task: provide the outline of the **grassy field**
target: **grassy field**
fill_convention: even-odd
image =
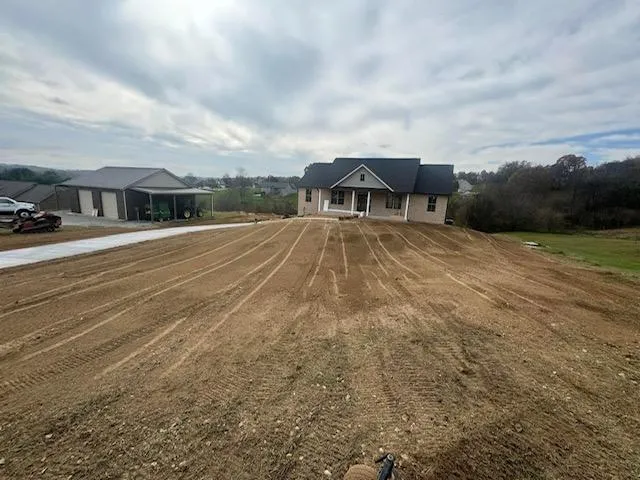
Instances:
[[[563,255],[597,266],[622,270],[636,273],[640,273],[640,229],[626,229],[600,232],[588,232],[577,234],[563,234],[520,232],[510,232],[505,235],[525,241],[532,241],[540,243],[547,252]]]

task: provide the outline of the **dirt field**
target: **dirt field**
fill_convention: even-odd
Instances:
[[[451,227],[373,223],[291,220],[252,226],[237,230],[198,233],[47,265],[0,272],[4,301],[0,310],[0,478],[300,479],[340,478],[351,463],[371,461],[381,448],[399,455],[405,479],[639,478],[640,472],[640,286],[635,280],[559,263],[509,241]]]

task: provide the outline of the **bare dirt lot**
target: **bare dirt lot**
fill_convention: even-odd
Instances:
[[[251,226],[243,229],[192,234],[56,263],[0,272],[4,302],[0,308],[0,478],[304,479],[341,477],[351,463],[371,461],[381,448],[398,454],[405,479],[590,478],[637,478],[640,473],[640,299],[637,280],[564,264],[520,247],[517,243],[451,227],[375,223],[291,220]]]

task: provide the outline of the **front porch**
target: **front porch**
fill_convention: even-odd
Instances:
[[[325,195],[321,195],[319,203],[321,214],[336,215],[348,215],[390,220],[407,221],[408,207],[410,199],[410,194],[397,194],[388,190],[372,189],[344,189],[325,190]]]

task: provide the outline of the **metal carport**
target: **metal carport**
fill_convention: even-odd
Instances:
[[[154,220],[153,205],[153,200],[154,196],[168,196],[173,198],[173,215],[175,220],[178,220],[177,201],[179,197],[193,197],[195,206],[195,199],[196,195],[205,195],[210,196],[211,206],[211,213],[213,216],[213,191],[197,188],[168,189],[164,188],[140,187],[136,187],[129,189],[136,192],[143,193],[148,196],[152,222]]]

